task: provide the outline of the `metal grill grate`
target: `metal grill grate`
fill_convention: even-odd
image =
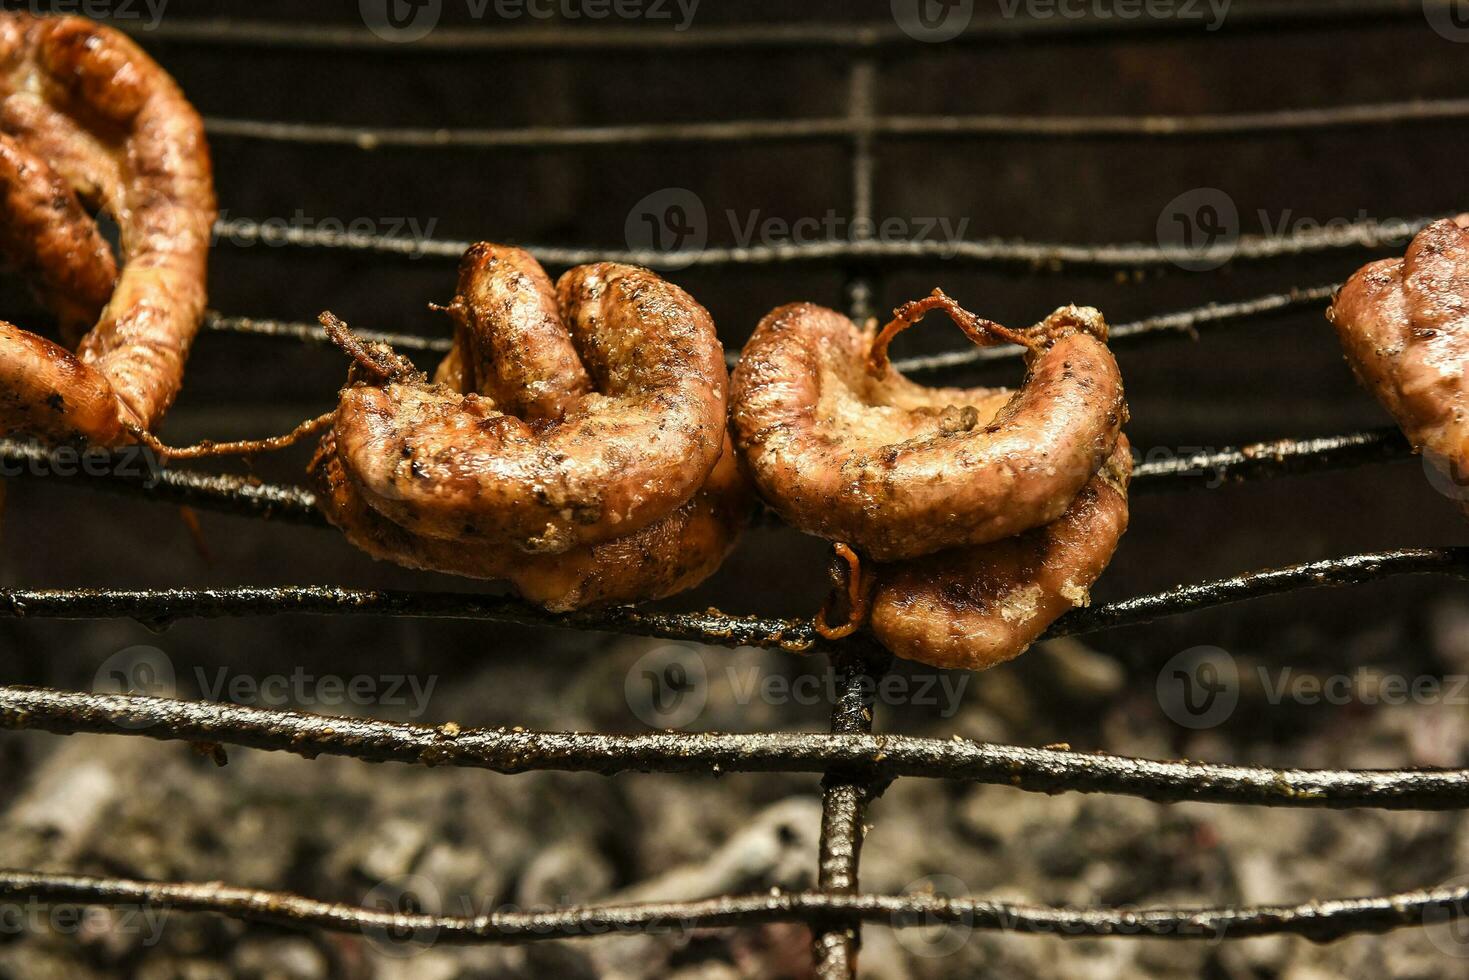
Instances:
[[[421,765],[474,767],[509,773],[538,769],[590,772],[806,772],[823,774],[824,799],[817,889],[670,903],[582,906],[466,918],[389,913],[244,888],[0,871],[0,895],[87,904],[149,903],[267,922],[342,931],[431,929],[444,942],[513,942],[655,928],[664,923],[717,928],[796,920],[812,926],[820,976],[852,977],[863,923],[905,927],[943,922],[1064,935],[1250,936],[1289,933],[1321,940],[1463,915],[1469,888],[1449,888],[1287,907],[1077,910],[920,895],[884,896],[860,893],[857,875],[868,805],[895,777],[920,776],[1009,785],[1036,792],[1113,792],[1155,800],[1329,808],[1455,809],[1469,807],[1469,770],[1288,770],[1147,760],[972,742],[874,735],[872,693],[888,659],[865,639],[822,642],[806,621],[627,609],[555,616],[511,599],[449,593],[348,590],[325,586],[191,590],[8,590],[0,593],[0,616],[48,619],[126,617],[155,627],[182,618],[305,614],[464,618],[825,653],[839,670],[830,734],[681,734],[611,735],[429,727],[168,699],[0,687],[0,724],[61,734],[104,733]],[[209,120],[214,136],[305,144],[528,148],[745,141],[839,141],[848,148],[852,216],[872,218],[874,141],[931,134],[1078,140],[1104,135],[1156,139],[1182,135],[1237,138],[1259,133],[1469,119],[1469,99],[1196,117],[894,117],[875,114],[876,51],[903,40],[896,28],[797,24],[784,27],[718,28],[675,34],[605,29],[497,33],[443,29],[424,40],[421,50],[474,50],[804,47],[835,49],[849,56],[847,115],[837,118],[575,128],[443,130],[327,126],[232,119]],[[1353,555],[1186,586],[1071,612],[1046,635],[1053,637],[1123,626],[1246,599],[1410,574],[1469,576],[1469,548],[1440,548]],[[1140,466],[1134,484],[1137,493],[1178,491],[1198,482],[1202,469],[1235,481],[1334,469],[1403,458],[1410,449],[1394,429],[1309,440],[1285,440]],[[710,249],[691,255],[598,248],[533,248],[539,258],[556,266],[611,259],[651,265],[749,266],[803,261],[835,265],[848,273],[847,295],[854,317],[872,313],[873,291],[863,272],[878,260],[931,260],[933,243],[858,239],[809,245]],[[308,490],[167,469],[156,482],[113,475],[50,478],[95,489],[307,525],[324,525]],[[946,244],[949,259],[1005,270],[1114,272],[1164,264],[1199,253],[1146,244],[1084,245],[993,240]],[[168,21],[151,36],[181,43],[292,48],[376,48],[385,45],[364,32],[293,24]],[[1321,306],[1334,284],[1153,316],[1114,328],[1119,344],[1189,336],[1197,330]],[[1423,16],[1419,0],[1334,0],[1254,6],[1231,14],[1231,30],[1310,28],[1328,20],[1339,26]],[[260,241],[397,256],[457,258],[469,243],[275,229],[236,218],[221,227],[226,243]],[[1425,222],[1363,222],[1337,229],[1241,240],[1230,247],[1230,261],[1262,261],[1338,249],[1374,248],[1401,238]],[[1044,39],[1166,33],[1166,21],[1010,21],[981,25],[960,44],[1031,34]],[[284,342],[320,342],[315,325],[211,313],[207,328]],[[956,371],[1011,352],[970,349],[898,362],[909,373]],[[0,456],[22,468],[46,450],[3,440]],[[444,351],[447,340],[375,334],[404,349]]]

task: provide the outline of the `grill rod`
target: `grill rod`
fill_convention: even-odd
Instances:
[[[985,267],[1043,272],[1081,271],[1107,275],[1209,262],[1225,267],[1238,262],[1258,262],[1334,251],[1400,248],[1428,223],[1459,212],[1446,210],[1434,216],[1409,219],[1367,219],[1336,225],[1302,228],[1285,235],[1243,235],[1199,248],[1142,243],[1074,244],[993,238],[954,241],[857,239],[802,243],[712,247],[691,251],[522,245],[539,261],[547,265],[567,267],[602,261],[618,262],[654,268],[741,266],[754,268],[792,262],[830,262],[856,264],[900,261],[962,263]],[[458,260],[472,243],[464,240],[398,236],[330,228],[292,226],[289,222],[235,218],[216,223],[217,238],[236,247],[289,246],[419,259],[425,257]]]
[[[1299,904],[1192,909],[1037,906],[982,899],[921,895],[838,894],[815,891],[761,893],[682,902],[566,906],[541,910],[513,910],[472,917],[396,913],[316,900],[285,892],[263,891],[214,883],[194,884],[0,870],[0,897],[13,901],[163,908],[212,913],[252,922],[381,936],[415,936],[445,943],[519,943],[539,940],[592,938],[614,934],[682,934],[698,929],[754,926],[774,922],[805,922],[816,926],[853,920],[895,928],[932,926],[937,923],[1067,938],[1117,936],[1170,939],[1235,939],[1287,933],[1322,942],[1360,933],[1380,933],[1397,927],[1446,922],[1464,916],[1469,886],[1441,887],[1376,897],[1321,900]]]
[[[313,145],[345,145],[369,151],[387,147],[427,149],[472,148],[528,149],[804,141],[825,141],[848,138],[859,132],[847,117],[598,126],[530,127],[513,129],[358,126],[211,117],[204,120],[209,137]],[[1416,123],[1461,121],[1469,117],[1469,99],[1446,98],[1317,108],[1176,116],[1158,115],[1024,116],[1004,115],[876,116],[866,124],[870,133],[899,138],[958,137],[1061,139],[1136,137],[1152,139],[1222,137],[1408,125]]]
[[[0,589],[0,618],[70,620],[129,618],[157,630],[183,619],[239,618],[280,615],[354,615],[474,620],[615,633],[732,647],[778,648],[796,652],[848,648],[819,639],[809,620],[730,615],[713,609],[701,612],[663,612],[627,606],[570,613],[550,613],[514,598],[457,592],[346,589],[327,585],[204,589]],[[1354,554],[1175,587],[1159,592],[1073,610],[1056,621],[1040,640],[1150,623],[1159,619],[1254,599],[1316,589],[1352,586],[1402,575],[1439,574],[1469,578],[1469,547],[1446,547]]]
[[[859,869],[868,804],[880,794],[883,785],[868,770],[831,768],[822,777],[822,805],[818,850],[817,885],[823,892],[849,894],[859,891]],[[878,65],[870,53],[861,53],[849,62],[847,83],[848,157],[849,188],[854,241],[869,240],[875,209],[876,140],[873,122],[876,113]],[[871,735],[875,718],[875,691],[891,660],[864,637],[843,644],[832,662],[838,682],[828,728],[833,734]],[[812,928],[811,944],[815,973],[818,980],[856,980],[861,940],[861,921],[850,916]],[[872,316],[878,268],[872,265],[848,264],[845,294],[848,315],[859,323]]]
[[[1455,810],[1469,808],[1469,769],[1334,770],[1274,768],[1132,758],[1112,755],[908,736],[818,732],[745,734],[666,732],[622,735],[441,727],[136,695],[79,693],[20,687],[0,687],[0,727],[60,734],[94,733],[231,745],[291,753],[307,758],[333,754],[365,761],[483,769],[506,774],[549,770],[613,775],[628,772],[723,774],[733,772],[859,773],[881,782],[904,776],[968,781],[1042,793],[1077,792],[1127,795],[1162,803],[1183,801],[1319,809]]]
[[[1313,308],[1333,296],[1340,283],[1298,288],[1239,301],[1217,302],[1113,325],[1108,332],[1111,346],[1128,346],[1150,340],[1186,338],[1197,339],[1199,328],[1207,325],[1249,322]],[[208,331],[301,342],[325,347],[328,341],[320,324],[260,317],[233,316],[210,310],[203,324]],[[990,348],[973,346],[941,353],[893,360],[894,367],[907,374],[949,371],[988,361],[1018,358],[1024,352],[1007,344]],[[355,330],[362,339],[390,344],[399,350],[445,353],[453,346],[451,337],[431,337],[418,334]],[[738,352],[728,350],[726,360],[732,368],[738,360]]]

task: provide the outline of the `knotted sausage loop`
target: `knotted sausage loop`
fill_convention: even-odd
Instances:
[[[762,495],[785,520],[802,531],[845,543],[877,561],[899,560],[948,548],[994,541],[1056,520],[1113,449],[1126,415],[1121,376],[1106,344],[1106,321],[1092,308],[1064,307],[1028,330],[1013,331],[967,312],[938,290],[929,297],[901,307],[881,333],[860,330],[840,313],[805,303],[778,308],[759,323],[734,372],[731,396],[736,443]],[[887,365],[887,343],[932,308],[945,310],[977,343],[1014,342],[1028,349],[1028,375],[1018,391],[996,388],[929,388],[910,381]]]
[[[737,444],[767,502],[793,526],[834,541],[833,587],[813,623],[821,637],[841,640],[867,625],[879,642],[900,656],[946,667],[984,668],[1016,656],[1064,611],[1087,600],[1087,591],[1111,558],[1127,522],[1126,488],[1132,454],[1120,430],[1127,416],[1120,374],[1108,348],[1106,322],[1093,308],[1063,307],[1030,328],[1015,330],[975,315],[937,288],[927,297],[901,305],[883,329],[858,330],[845,316],[807,303],[776,309],[758,325],[734,373],[731,398]],[[1014,343],[1025,349],[1027,376],[1021,388],[924,388],[893,370],[887,357],[891,340],[933,310],[943,310],[975,344]],[[846,605],[846,622],[830,621],[839,604]]]
[[[711,319],[689,295],[644,269],[607,263],[573,268],[554,288],[537,262],[521,249],[482,243],[465,253],[456,299],[446,309],[455,323],[455,344],[431,381],[385,345],[364,343],[330,313],[322,317],[331,337],[354,361],[331,428],[311,465],[325,513],[359,548],[409,566],[511,582],[525,597],[554,610],[658,597],[695,585],[717,568],[749,514],[750,496],[726,436],[726,370]]]
[[[3,12],[0,25],[0,254],[27,276],[40,300],[57,316],[67,348],[0,321],[0,431],[109,445],[130,441],[133,431],[154,429],[179,389],[188,352],[204,314],[207,256],[215,213],[211,166],[200,119],[169,76],[124,35],[80,18],[42,18]],[[104,209],[118,224],[123,264],[120,273],[90,211]]]
[[[1469,473],[1469,214],[1454,219],[1435,221],[1416,234],[1403,257],[1374,261],[1356,272],[1338,292],[1328,312],[1353,372],[1397,422],[1415,449],[1422,451],[1435,470],[1430,476],[1469,513],[1469,494],[1464,493],[1459,474]]]

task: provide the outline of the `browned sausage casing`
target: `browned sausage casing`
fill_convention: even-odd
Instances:
[[[9,268],[21,275],[42,305],[56,314],[63,341],[74,346],[99,319],[116,283],[118,266],[93,217],[83,208],[74,191],[46,162],[8,136],[0,135],[0,255]]]
[[[150,429],[159,422],[181,386],[184,363],[205,309],[206,264],[215,209],[211,166],[200,119],[169,76],[124,35],[79,17],[46,18],[0,13],[0,131],[8,137],[0,147],[0,217],[8,226],[0,246],[6,258],[30,275],[38,295],[57,313],[69,344],[87,327],[74,352],[0,321],[0,379],[7,391],[0,405],[0,429],[109,445],[128,440],[127,425]],[[106,210],[118,224],[123,262],[120,276],[84,205]]]
[[[345,474],[328,435],[312,467],[322,507],[353,544],[375,557],[418,569],[510,582],[522,597],[557,613],[597,604],[634,602],[662,598],[693,587],[714,573],[733,546],[750,515],[753,499],[748,482],[738,470],[737,459],[729,444],[704,485],[694,497],[661,520],[627,536],[553,555],[533,555],[490,545],[415,536],[371,509]]]
[[[936,666],[984,669],[1017,657],[1060,615],[1088,601],[1088,590],[1107,566],[1128,524],[1127,488],[1132,468],[1131,452],[1125,437],[1121,437],[1104,467],[1090,479],[1056,521],[1003,540],[979,546],[956,549],[878,568],[870,625],[878,640],[894,654]]]
[[[1341,288],[1328,312],[1348,360],[1359,380],[1392,415],[1414,447],[1424,452],[1435,465],[1460,481],[1469,476],[1469,229],[1468,215],[1432,223],[1414,237],[1403,258],[1379,260],[1362,268]]]
[[[496,488],[478,497],[483,511],[470,514],[459,538],[425,533],[398,523],[363,486],[340,447],[344,422],[340,414],[312,466],[325,512],[355,545],[375,556],[413,567],[511,582],[522,596],[556,612],[597,604],[659,598],[694,586],[717,569],[749,516],[753,498],[722,425],[725,368],[711,329],[698,343],[714,343],[714,352],[702,351],[692,362],[712,372],[708,380],[694,385],[682,372],[651,400],[662,405],[677,397],[711,398],[719,420],[713,470],[704,470],[699,456],[678,463],[698,474],[699,482],[682,500],[669,487],[686,484],[686,476],[659,477],[664,508],[651,522],[627,533],[540,554],[526,553],[515,539],[495,540],[494,530],[511,524],[493,511],[515,491]],[[507,418],[530,438],[549,437],[562,425],[591,426],[590,413],[624,411],[623,401],[597,392],[613,372],[651,374],[654,361],[633,368],[617,363],[624,357],[676,358],[676,349],[648,352],[609,344],[589,349],[586,333],[576,334],[563,325],[563,305],[602,328],[628,328],[630,311],[617,311],[610,324],[603,309],[588,313],[586,290],[603,299],[608,281],[648,283],[657,278],[641,270],[586,266],[562,279],[562,303],[538,263],[521,249],[481,243],[470,250],[461,266],[460,291],[449,310],[456,323],[456,343],[436,373],[437,385],[406,375],[395,383],[405,404],[409,393],[447,406],[456,399],[477,418]],[[642,335],[702,328],[685,302],[638,330]],[[625,440],[631,452],[639,443],[627,417],[607,429]],[[647,479],[648,459],[630,467],[612,479]],[[671,422],[701,415],[697,407],[669,413]],[[517,477],[514,467],[479,475],[489,482],[502,472]],[[646,432],[645,445],[659,447],[661,435]],[[675,288],[659,282],[653,302]],[[447,527],[443,521],[421,520],[415,527]],[[664,348],[678,348],[683,342],[664,338]],[[342,401],[353,391],[382,390],[348,387]]]
[[[786,521],[806,532],[847,543],[880,561],[896,560],[959,546],[995,541],[1057,519],[1115,446],[1126,411],[1120,372],[1106,345],[1106,324],[1095,310],[1066,306],[1026,332],[1046,346],[1031,362],[1027,379],[1020,390],[925,388],[890,370],[880,379],[866,369],[874,334],[831,310],[805,303],[779,307],[759,323],[733,374],[731,400],[736,442],[762,495]]]
[[[467,393],[406,378],[349,387],[342,391],[335,424],[336,453],[372,509],[414,534],[448,540],[485,542],[528,553],[552,554],[630,534],[668,515],[699,490],[720,456],[725,430],[727,373],[709,314],[685,292],[644,269],[608,263],[578,267],[563,275],[556,288],[557,320],[549,321],[551,299],[520,259],[507,259],[495,245],[471,248],[461,269],[461,290],[453,308],[460,325],[502,315],[510,345],[491,337],[473,353],[461,348],[441,376],[475,381],[476,389]],[[502,408],[492,392],[508,385],[521,386]],[[548,377],[567,382],[559,391],[528,382],[532,374],[544,386]],[[492,287],[478,283],[481,276],[512,280]],[[565,375],[540,373],[564,362]],[[510,412],[535,408],[526,419]],[[540,414],[560,405],[558,417]]]

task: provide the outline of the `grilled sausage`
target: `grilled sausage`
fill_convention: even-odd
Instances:
[[[1017,657],[1063,613],[1088,601],[1088,590],[1108,564],[1128,523],[1127,489],[1133,462],[1126,438],[1121,436],[1106,464],[1086,484],[1056,521],[1013,537],[983,545],[956,549],[877,568],[870,626],[877,639],[894,654],[935,666],[984,669]]]
[[[74,352],[6,323],[0,323],[0,375],[7,392],[0,404],[0,431],[23,431],[54,439],[84,439],[100,444],[127,442],[129,427],[155,428],[181,386],[185,360],[204,313],[207,257],[215,211],[211,166],[200,119],[171,78],[124,35],[81,18],[39,18],[17,13],[0,13],[0,131],[8,137],[0,149],[0,218],[8,227],[2,246],[6,258],[32,275],[36,290],[62,321],[65,340],[78,343]],[[104,208],[118,224],[124,265],[118,273],[83,205]]]
[[[894,325],[879,335],[857,328],[842,314],[807,303],[781,307],[763,319],[746,346],[732,379],[731,400],[736,443],[761,494],[787,522],[806,532],[849,544],[878,561],[891,561],[955,547],[995,541],[1056,520],[1114,447],[1127,413],[1119,371],[1106,345],[1106,324],[1096,310],[1066,306],[1027,331],[1012,332],[980,320],[938,294],[942,305],[974,336],[973,323],[1030,347],[1027,379],[1019,390],[924,388],[886,369],[882,348]],[[917,318],[911,310],[900,307],[895,326]]]
[[[651,522],[628,533],[537,555],[481,531],[505,525],[492,508],[507,498],[505,491],[481,495],[481,507],[459,538],[425,533],[396,522],[363,487],[340,447],[341,418],[325,439],[311,467],[324,511],[354,544],[371,554],[412,567],[510,582],[523,597],[554,611],[658,598],[692,587],[716,571],[749,516],[753,496],[722,426],[725,369],[710,327],[707,338],[694,334],[692,342],[714,344],[713,353],[700,349],[692,362],[712,372],[704,384],[693,384],[679,369],[652,401],[662,405],[677,397],[716,398],[721,440],[714,468],[705,475],[697,458],[679,462],[701,474],[693,496],[674,501]],[[455,346],[436,371],[436,386],[413,374],[412,366],[379,345],[358,355],[372,366],[354,368],[354,374],[396,378],[402,404],[410,404],[414,393],[444,405],[456,398],[477,417],[506,419],[533,438],[552,435],[561,426],[576,425],[592,432],[594,412],[626,412],[624,401],[595,392],[594,381],[622,373],[623,380],[600,382],[607,387],[632,384],[626,376],[657,371],[655,359],[676,359],[675,351],[655,351],[647,364],[632,366],[620,362],[649,353],[633,336],[597,340],[591,328],[577,334],[563,326],[562,305],[577,311],[592,328],[611,330],[630,326],[626,314],[608,318],[603,306],[589,311],[575,290],[594,290],[593,302],[601,298],[605,287],[587,283],[605,267],[588,267],[563,277],[563,305],[536,261],[520,249],[483,244],[469,250],[462,265],[459,294],[448,309],[456,324]],[[679,330],[688,306],[663,309],[645,331]],[[611,428],[631,448],[636,437],[626,421]],[[698,416],[698,407],[680,412],[669,410],[674,419]],[[630,270],[643,284],[656,277],[641,270]],[[676,287],[655,286],[652,302]],[[683,478],[662,478],[665,488]],[[647,444],[660,444],[655,433]]]
[[[484,334],[471,350],[462,345],[440,376],[477,384],[470,393],[424,383],[411,369],[385,362],[378,379],[343,389],[334,426],[336,455],[370,507],[404,529],[421,536],[489,544],[530,553],[552,554],[625,536],[662,518],[686,502],[706,480],[720,455],[725,430],[727,374],[711,319],[687,293],[644,269],[608,263],[578,267],[564,275],[557,286],[555,321],[544,275],[527,275],[524,260],[507,260],[491,245],[467,253],[454,306],[461,336],[473,328]],[[503,334],[483,328],[504,321]],[[486,286],[483,276],[507,280]],[[531,408],[528,418],[511,413]]]
[[[1403,258],[1379,260],[1362,268],[1339,290],[1328,312],[1356,377],[1392,415],[1414,447],[1425,453],[1431,462],[1461,484],[1469,475],[1469,229],[1469,215],[1432,223],[1414,237]]]

